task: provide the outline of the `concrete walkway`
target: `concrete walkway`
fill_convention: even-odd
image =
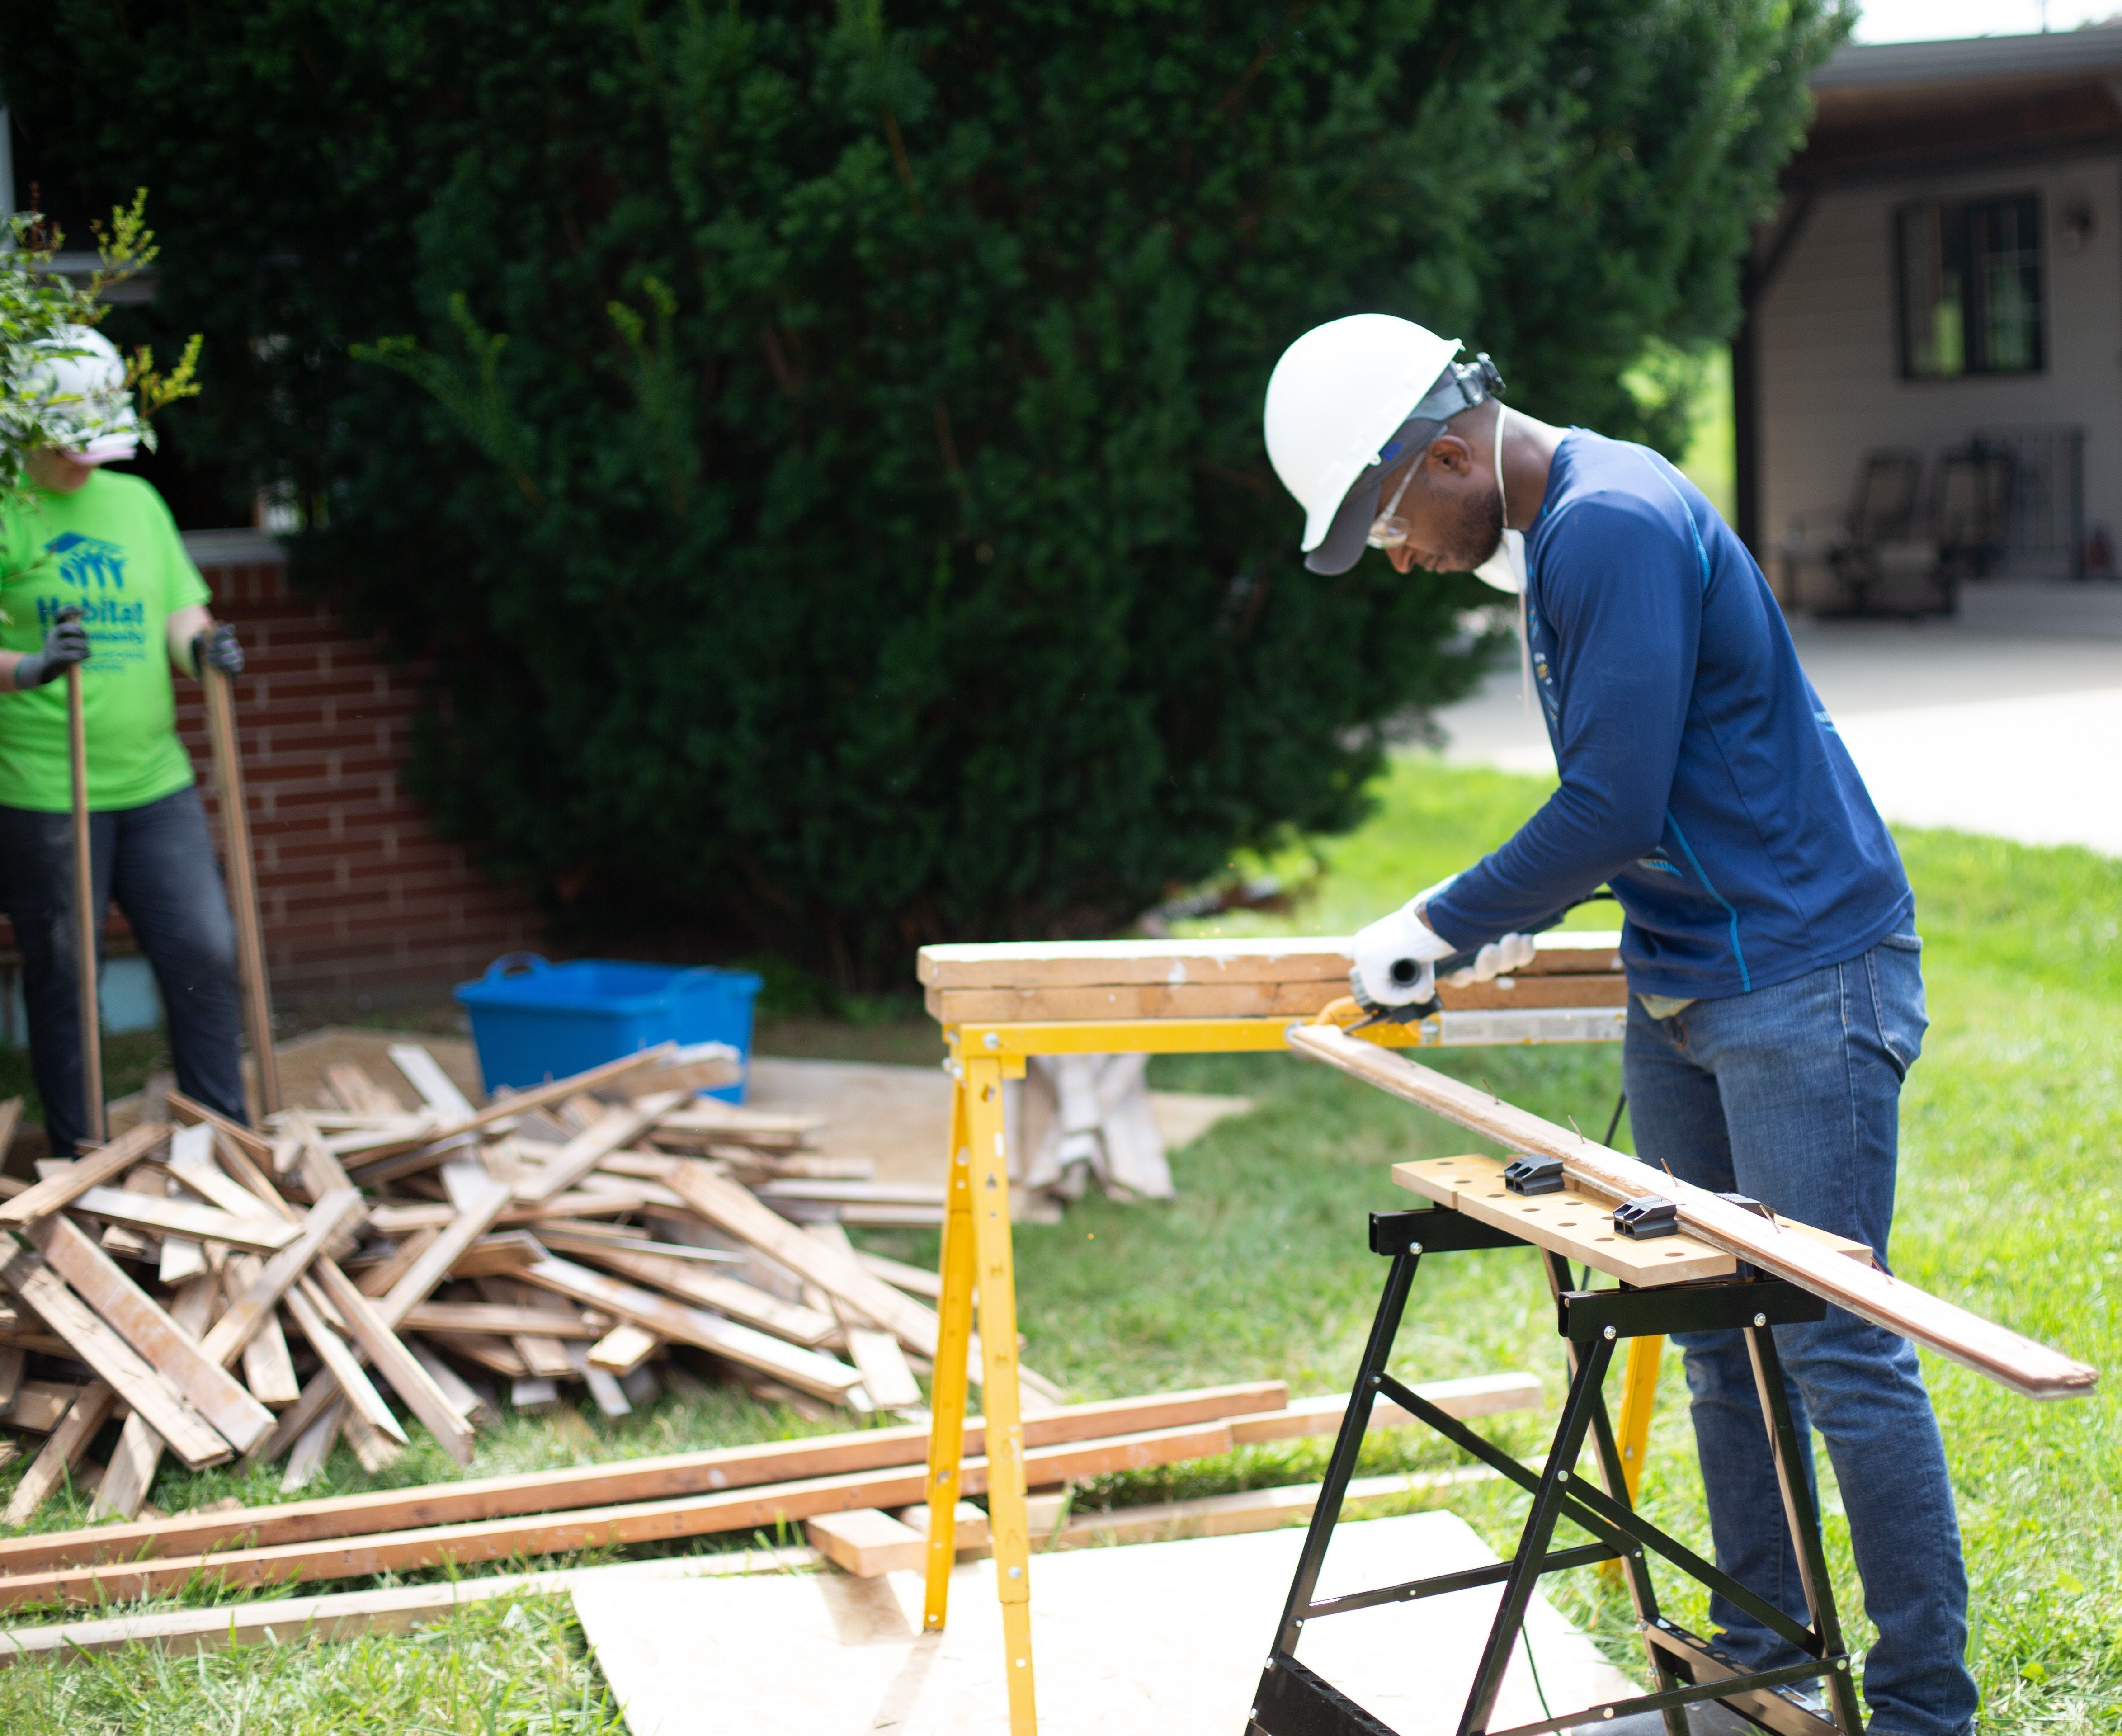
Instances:
[[[1793,630],[1801,657],[1882,812],[1890,821],[1998,835],[2034,845],[2077,844],[2122,856],[2122,642],[1993,635],[1970,632],[1948,620],[1918,623],[1797,623]],[[1551,774],[1554,767],[1544,728],[1521,705],[1515,663],[1494,673],[1478,695],[1437,714],[1449,738],[1447,762]]]

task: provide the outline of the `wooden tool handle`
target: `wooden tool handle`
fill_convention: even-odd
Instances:
[[[282,1107],[260,917],[239,746],[236,737],[231,680],[225,673],[205,665],[201,670],[224,833],[224,856],[232,914],[235,921],[246,1029],[256,1072],[260,1107],[269,1115]]]
[[[2042,1399],[2087,1396],[2098,1381],[2096,1369],[1870,1266],[1864,1266],[1804,1238],[1778,1231],[1773,1224],[1698,1187],[1332,1026],[1292,1026],[1286,1035],[1292,1047],[1517,1150],[1560,1159],[1571,1179],[1615,1200],[1653,1193],[1676,1201],[1680,1221],[1689,1233],[1901,1336],[1907,1337],[2026,1397]]]
[[[68,665],[66,672],[71,787],[78,1012],[82,1068],[83,1113],[87,1138],[100,1143],[105,1134],[98,981],[98,936],[100,913],[95,905],[82,667],[78,662]]]

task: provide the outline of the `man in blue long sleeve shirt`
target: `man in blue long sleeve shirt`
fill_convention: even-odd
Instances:
[[[1926,1028],[1912,895],[1891,840],[1797,658],[1779,608],[1752,557],[1695,487],[1649,449],[1507,412],[1493,368],[1453,363],[1457,349],[1407,322],[1363,315],[1307,333],[1284,357],[1268,391],[1267,442],[1278,472],[1307,510],[1307,565],[1332,573],[1377,546],[1399,570],[1472,571],[1519,596],[1529,667],[1561,774],[1558,791],[1502,848],[1362,932],[1355,947],[1358,992],[1378,1006],[1427,1002],[1437,961],[1473,952],[1476,979],[1526,962],[1535,933],[1604,881],[1625,912],[1621,949],[1631,992],[1623,1065],[1638,1154],[1713,1191],[1740,1192],[1887,1254],[1896,1162],[1898,1092]],[[1977,1703],[1965,1664],[1965,1580],[1944,1452],[1912,1345],[1832,1307],[1821,1323],[1776,1328],[1802,1441],[1817,1427],[1834,1462],[1877,1641],[1863,1679],[1874,1730],[1895,1736],[1966,1736]],[[1719,1565],[1792,1616],[1808,1619],[1741,1335],[1680,1335]],[[1756,1669],[1801,1662],[1788,1641],[1720,1596],[1710,1606],[1726,1650]]]

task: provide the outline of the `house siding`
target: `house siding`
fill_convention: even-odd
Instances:
[[[1817,541],[1838,524],[1853,494],[1862,455],[1877,447],[1913,447],[1929,461],[1981,428],[2074,426],[2082,429],[2085,530],[2105,526],[2111,540],[2122,526],[2122,165],[2109,155],[2022,169],[1890,180],[1821,194],[1759,307],[1762,510],[1760,531],[1767,556],[1787,541]],[[1905,381],[1900,371],[1893,227],[1895,209],[1910,200],[2007,194],[2032,190],[2042,197],[2045,366],[2039,374],[1935,381]],[[2093,213],[2092,238],[2074,254],[2057,244],[2058,218],[2066,206],[2083,202]],[[1792,605],[1826,601],[1830,583],[1816,562],[1801,568]]]

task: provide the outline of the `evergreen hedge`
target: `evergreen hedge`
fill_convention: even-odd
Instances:
[[[1713,339],[1732,324],[1734,262],[1805,119],[1804,75],[1845,27],[1816,0],[1357,0],[1289,5],[877,0],[554,0],[534,8],[489,0],[63,0],[0,16],[0,65],[30,158],[82,203],[151,185],[165,251],[151,328],[207,333],[203,398],[167,418],[171,442],[257,480],[292,483],[311,512],[296,569],[438,671],[415,776],[445,821],[584,925],[674,924],[784,948],[848,982],[904,982],[920,941],[1108,931],[1244,846],[1352,824],[1391,720],[1465,691],[1480,659],[1454,624],[1475,593],[1462,578],[1396,578],[1376,556],[1339,579],[1306,575],[1294,553],[1301,518],[1264,462],[1258,412],[1275,356],[1311,323],[1363,308],[1400,311],[1495,353],[1517,403],[1542,415],[1671,442],[1685,406],[1638,403],[1620,381],[1649,342]]]

